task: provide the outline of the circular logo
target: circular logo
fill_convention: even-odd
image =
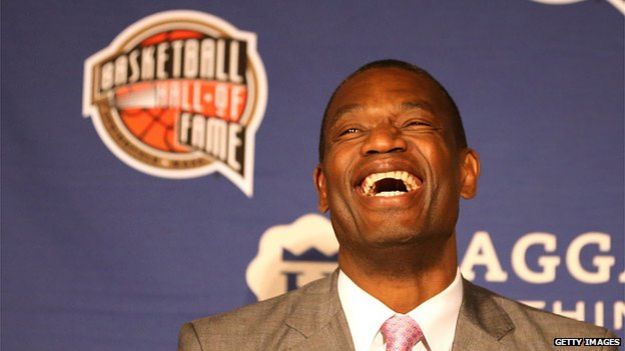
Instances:
[[[256,37],[254,33],[241,31],[225,21],[212,15],[193,11],[168,11],[149,16],[131,25],[116,37],[110,45],[87,59],[85,63],[83,107],[83,114],[91,117],[97,132],[105,144],[117,157],[130,166],[149,175],[167,178],[191,178],[219,171],[250,197],[252,193],[254,139],[265,110],[267,95],[267,83],[263,65],[256,50]]]

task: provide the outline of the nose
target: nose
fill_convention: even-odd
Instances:
[[[363,144],[361,151],[363,155],[370,155],[384,153],[401,152],[406,150],[406,142],[397,128],[391,125],[384,124],[377,126],[369,131],[369,134]]]

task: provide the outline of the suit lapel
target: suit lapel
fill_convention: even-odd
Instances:
[[[300,337],[293,339],[292,344],[288,346],[288,350],[354,350],[351,334],[343,311],[340,302],[337,289],[338,268],[333,274],[312,288],[304,290],[304,295],[293,306],[293,311],[285,321],[288,326],[299,333]]]
[[[344,318],[335,318],[324,327],[316,331],[303,341],[288,349],[292,351],[312,351],[316,350],[323,351],[329,350],[346,351],[353,351],[354,349],[348,327]]]
[[[463,301],[460,310],[452,351],[473,350],[502,350],[500,339],[513,330],[514,326],[508,315],[495,301],[496,295],[465,280],[463,280]]]

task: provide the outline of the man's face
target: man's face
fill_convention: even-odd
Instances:
[[[340,88],[329,107],[325,133],[325,158],[315,171],[315,180],[319,196],[319,209],[324,212],[329,209],[334,229],[341,246],[385,247],[429,240],[446,240],[453,234],[457,219],[460,195],[466,198],[474,197],[479,169],[477,155],[470,149],[456,147],[450,102],[429,78],[399,68],[374,68],[354,76]]]

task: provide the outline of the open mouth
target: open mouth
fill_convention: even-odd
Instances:
[[[361,183],[360,187],[364,195],[369,196],[376,196],[385,197],[400,196],[416,190],[421,186],[422,182],[419,178],[405,171],[390,171],[392,172],[375,173],[368,175]]]

